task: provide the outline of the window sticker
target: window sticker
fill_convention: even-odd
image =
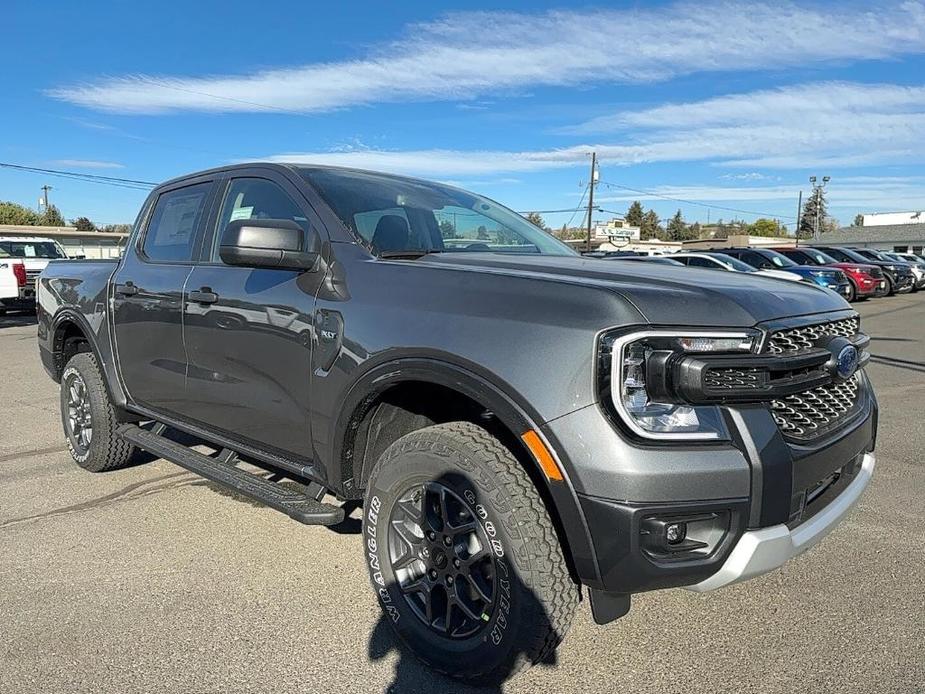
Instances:
[[[229,221],[232,221],[246,219],[251,219],[253,210],[253,206],[249,206],[245,207],[239,207],[232,210],[231,216]]]

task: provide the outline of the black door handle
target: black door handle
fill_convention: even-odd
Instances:
[[[123,284],[117,284],[115,288],[116,293],[121,295],[130,296],[135,295],[139,293],[139,288],[130,281]]]
[[[212,292],[210,288],[204,287],[199,290],[190,291],[188,294],[189,301],[202,304],[213,304],[218,301],[219,297],[216,293]]]

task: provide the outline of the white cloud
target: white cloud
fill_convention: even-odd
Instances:
[[[373,103],[430,100],[469,101],[483,95],[546,85],[569,86],[607,82],[627,83],[650,82],[698,72],[781,68],[822,62],[888,58],[925,51],[925,5],[921,0],[887,1],[871,9],[859,2],[842,3],[836,9],[766,1],[753,3],[727,2],[684,2],[652,9],[602,10],[565,10],[531,14],[508,12],[457,12],[434,21],[408,26],[400,38],[378,47],[368,55],[354,59],[269,70],[240,75],[184,76],[128,75],[50,89],[50,96],[90,108],[121,113],[159,113],[175,111],[280,111],[313,112]],[[633,37],[627,48],[613,43],[610,37]]]
[[[87,169],[119,169],[124,168],[124,165],[116,162],[92,160],[72,159],[58,159],[50,162],[51,165],[70,168]]]
[[[780,209],[779,201],[791,201],[795,210],[799,191],[803,190],[805,199],[809,184],[793,183],[767,186],[729,187],[700,185],[654,187],[646,193],[628,191],[604,190],[595,198],[603,205],[610,203],[625,203],[633,200],[658,201],[667,198],[719,203],[768,202],[776,209]],[[831,208],[890,209],[902,208],[915,202],[925,200],[925,177],[835,177],[826,187],[826,198]]]
[[[727,180],[752,181],[780,180],[780,177],[763,174],[759,172],[745,172],[747,173],[736,174],[730,173],[720,176],[720,178]]]
[[[684,104],[674,104],[620,113],[615,116],[630,132],[619,134],[623,144],[599,142],[546,150],[522,151],[470,151],[435,149],[402,151],[361,148],[336,152],[292,152],[271,156],[272,160],[353,166],[429,176],[448,177],[536,171],[587,164],[589,152],[594,149],[602,166],[627,165],[648,162],[701,161],[734,168],[791,169],[813,167],[841,168],[884,163],[920,162],[925,154],[925,87],[824,82],[720,97]],[[763,180],[745,172],[742,180]]]

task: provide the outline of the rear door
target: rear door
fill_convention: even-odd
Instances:
[[[168,414],[176,413],[184,398],[187,361],[182,332],[182,296],[186,280],[200,251],[202,236],[215,184],[214,179],[206,177],[188,180],[160,191],[142,216],[140,229],[113,279],[112,316],[119,367],[124,384],[130,398],[139,405]]]
[[[313,318],[315,299],[324,270],[306,272],[284,269],[259,269],[224,265],[219,256],[219,241],[228,222],[241,219],[290,219],[306,229],[311,227],[327,238],[321,222],[294,183],[276,171],[258,168],[238,170],[223,183],[215,205],[217,211],[203,248],[201,260],[188,279],[185,297],[185,339],[190,363],[184,414],[189,418],[238,439],[291,456],[312,458],[309,412],[312,372]]]

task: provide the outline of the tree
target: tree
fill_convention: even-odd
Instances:
[[[778,221],[766,218],[759,218],[750,226],[749,233],[753,235],[767,237],[772,237],[781,235],[781,229]]]
[[[54,205],[48,205],[44,212],[38,217],[38,224],[42,226],[65,226],[65,221],[59,209]]]
[[[490,238],[487,228],[484,225],[480,225],[477,229],[477,238],[480,240],[489,240]]]
[[[107,224],[100,228],[99,231],[110,233],[118,233],[127,234],[131,232],[132,228],[132,224]]]
[[[451,221],[447,220],[440,221],[439,227],[441,235],[444,239],[452,239],[457,238],[456,229],[455,225]]]
[[[815,188],[813,193],[804,204],[802,214],[798,225],[797,234],[798,238],[813,238],[817,220],[820,232],[827,227],[827,206],[824,189],[820,188]]]
[[[640,225],[641,231],[640,236],[641,240],[648,240],[661,238],[664,231],[660,224],[659,218],[655,211],[650,209],[644,215]]]
[[[701,226],[699,222],[695,222],[690,226],[689,231],[690,231],[689,238],[693,239],[697,239],[701,238],[702,231]]]
[[[79,231],[96,231],[97,229],[96,225],[88,218],[84,216],[82,216],[75,219],[71,220],[71,225],[75,227]]]
[[[638,227],[642,227],[644,216],[643,207],[639,201],[633,201],[629,207],[625,217],[625,221],[629,226]]]
[[[854,218],[853,222],[853,226],[863,226],[864,224],[864,215],[859,213]]]
[[[536,212],[529,212],[526,216],[526,220],[539,228],[544,230],[548,230],[544,220],[540,214]]]
[[[30,209],[16,203],[10,202],[0,202],[0,224],[13,225],[35,225],[38,221],[38,217],[37,213]]]
[[[687,232],[687,226],[685,223],[680,209],[678,209],[675,215],[667,222],[667,239],[671,241],[680,241],[684,240]]]

